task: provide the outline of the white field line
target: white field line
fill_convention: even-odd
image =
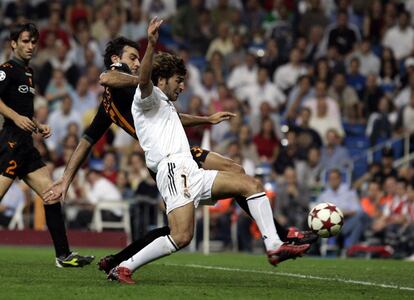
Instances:
[[[414,287],[407,287],[395,285],[377,283],[366,281],[338,278],[332,278],[301,274],[281,272],[262,271],[256,270],[243,269],[235,268],[231,268],[216,266],[208,266],[193,264],[187,264],[183,265],[179,264],[171,264],[167,263],[168,266],[185,267],[194,268],[215,270],[219,270],[231,272],[240,272],[271,275],[277,276],[298,278],[325,281],[330,281],[351,284],[367,286],[379,287],[387,289],[394,289],[399,290],[410,291],[414,292]]]

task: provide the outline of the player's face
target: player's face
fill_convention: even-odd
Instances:
[[[37,40],[30,36],[30,32],[25,31],[20,34],[20,35],[16,43],[14,40],[11,44],[14,51],[15,56],[20,59],[25,60],[30,60],[32,57],[35,50],[37,44]]]
[[[179,94],[183,91],[184,87],[184,77],[176,74],[172,76],[172,77],[168,79],[166,84],[165,87],[165,93],[171,102],[172,101],[176,101],[178,98]]]
[[[140,65],[139,57],[139,53],[137,49],[129,46],[125,46],[121,57],[121,62],[127,64],[130,69],[132,74],[134,75],[138,75],[138,73]]]

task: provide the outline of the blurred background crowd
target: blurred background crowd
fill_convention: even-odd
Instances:
[[[0,8],[0,62],[6,61],[11,54],[8,38],[8,27],[14,23],[32,20],[39,26],[40,34],[37,54],[32,61],[36,85],[35,113],[38,120],[51,126],[54,135],[45,141],[35,136],[35,141],[56,180],[62,173],[66,163],[95,112],[103,89],[98,83],[100,73],[104,71],[102,55],[107,41],[122,35],[139,43],[141,56],[145,50],[147,21],[155,15],[165,20],[160,33],[158,50],[175,52],[185,60],[189,74],[185,89],[177,103],[178,111],[196,115],[209,115],[218,111],[237,112],[236,118],[211,127],[195,127],[186,130],[191,145],[200,145],[208,130],[212,149],[240,163],[248,174],[262,179],[274,207],[274,215],[283,224],[305,229],[309,208],[313,203],[329,201],[335,204],[345,213],[345,224],[342,237],[325,243],[325,249],[345,249],[349,255],[374,249],[365,246],[388,245],[375,253],[404,258],[413,254],[414,190],[414,169],[411,162],[413,145],[414,119],[414,0],[133,0],[129,1],[85,0],[48,1],[40,0],[2,0]],[[157,199],[158,192],[146,169],[142,149],[124,132],[114,126],[97,144],[83,171],[79,173],[69,192],[66,207],[68,225],[72,228],[88,228],[96,202],[108,200],[131,201],[131,207],[139,208],[141,197]],[[251,252],[259,235],[251,221],[233,203],[231,198],[210,209],[212,237],[221,241],[224,249],[232,248],[236,242],[232,230],[236,225],[238,234],[237,245],[240,250]],[[30,203],[33,198],[21,184],[15,184],[0,205],[5,225],[19,201]],[[135,230],[134,237],[138,237],[151,226],[156,226],[156,207],[149,209],[134,209]],[[199,242],[202,234],[202,221],[197,227]],[[142,213],[147,221],[142,224]]]

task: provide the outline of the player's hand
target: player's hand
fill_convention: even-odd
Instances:
[[[27,117],[20,115],[19,115],[13,120],[15,124],[15,125],[24,130],[30,132],[35,132],[37,128],[34,122]]]
[[[153,45],[155,45],[158,39],[159,35],[158,31],[159,29],[159,28],[163,22],[163,20],[158,20],[158,17],[155,17],[150,21],[147,32],[148,34],[148,42],[152,44]]]
[[[49,125],[43,124],[39,124],[37,127],[40,134],[41,132],[42,136],[42,137],[46,139],[50,137],[51,135],[51,129]]]
[[[211,124],[217,124],[223,121],[228,120],[234,117],[236,117],[236,114],[229,112],[218,112],[213,114],[208,117],[210,125]]]
[[[65,185],[62,178],[58,179],[53,184],[42,193],[43,199],[46,203],[58,200],[64,201],[66,197],[67,191],[69,187],[70,186],[65,186]]]

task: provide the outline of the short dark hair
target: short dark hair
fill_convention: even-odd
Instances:
[[[124,37],[118,37],[108,42],[105,49],[104,58],[104,63],[106,68],[109,69],[112,64],[111,56],[115,55],[121,57],[125,46],[129,46],[138,50],[139,52],[139,47],[138,43]]]
[[[181,76],[185,76],[187,72],[183,59],[175,55],[168,53],[164,52],[160,52],[154,56],[152,75],[151,80],[156,87],[159,79],[162,78],[168,79],[176,74]]]
[[[35,24],[31,23],[26,23],[22,24],[18,24],[13,27],[10,31],[10,41],[15,41],[16,43],[20,36],[23,32],[29,32],[30,36],[30,38],[34,38],[37,41],[39,37],[39,32]]]

